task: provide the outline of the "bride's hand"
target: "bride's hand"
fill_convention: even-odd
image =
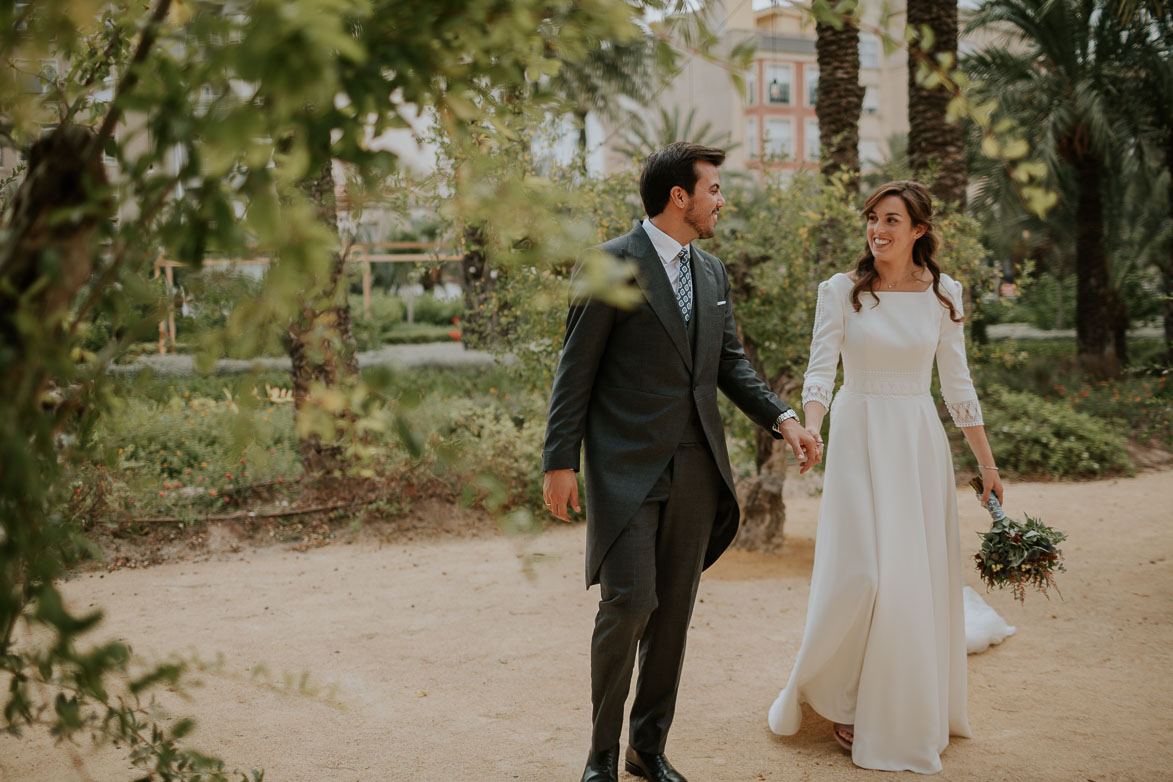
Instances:
[[[984,490],[979,501],[984,508],[991,494],[993,494],[998,500],[999,504],[1005,507],[1004,498],[1004,489],[1002,480],[998,471],[992,468],[980,467],[980,471],[982,484]]]
[[[780,433],[791,448],[797,461],[801,464],[800,474],[804,473],[816,465],[822,458],[822,446],[817,439],[817,435],[813,435],[805,428],[800,425],[796,419],[792,418],[782,422]]]
[[[822,459],[824,448],[824,442],[820,432],[820,427],[816,427],[809,425],[803,428],[814,438],[817,447],[819,459]]]

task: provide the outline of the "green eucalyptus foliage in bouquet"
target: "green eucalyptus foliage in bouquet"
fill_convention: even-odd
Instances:
[[[1066,535],[1044,524],[1041,520],[1024,514],[1025,521],[1019,521],[1006,515],[996,497],[991,495],[985,506],[993,518],[991,529],[980,536],[982,540],[981,550],[975,555],[978,571],[988,589],[1001,588],[1009,585],[1020,602],[1025,602],[1026,587],[1033,586],[1046,596],[1048,587],[1053,587],[1059,592],[1052,574],[1065,571],[1058,544],[1066,539]],[[976,477],[969,482],[980,497],[984,491],[981,477]]]

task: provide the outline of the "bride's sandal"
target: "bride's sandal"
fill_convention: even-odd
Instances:
[[[840,746],[846,750],[851,751],[852,749],[854,736],[853,731],[853,725],[833,723],[833,734],[835,739]]]

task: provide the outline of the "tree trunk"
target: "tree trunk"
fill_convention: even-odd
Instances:
[[[1166,357],[1166,364],[1173,367],[1173,257],[1169,257],[1163,272],[1165,296],[1163,317]],[[1173,256],[1173,248],[1170,255]]]
[[[1128,364],[1127,331],[1129,324],[1129,318],[1127,304],[1119,290],[1113,289],[1110,294],[1109,303],[1111,314],[1111,329],[1112,343],[1115,354],[1115,358],[1118,366],[1123,367]]]
[[[738,534],[733,544],[737,548],[753,550],[771,550],[781,545],[785,516],[783,492],[787,468],[784,441],[776,440],[762,428],[755,427],[754,452],[756,474],[737,480],[736,490],[741,508],[742,518]],[[740,301],[748,300],[755,292],[750,280],[750,272],[757,263],[765,260],[741,256],[727,265],[733,296]],[[758,347],[755,341],[746,335],[739,323],[737,331],[748,360],[760,377],[769,378],[761,361]],[[769,384],[776,389],[783,379],[779,378]]]
[[[583,109],[575,109],[574,114],[578,136],[577,141],[579,164],[581,172],[585,177],[588,173],[587,157],[588,153],[587,123],[588,111]]]
[[[91,210],[80,208],[90,203],[91,194],[107,187],[107,180],[92,130],[73,124],[64,124],[34,143],[30,151],[26,175],[13,199],[10,222],[4,229],[9,238],[0,247],[0,275],[7,284],[0,288],[0,312],[8,315],[23,309],[49,319],[48,336],[57,335],[73,301],[93,271],[93,233],[101,218]],[[38,289],[31,301],[17,303],[42,277],[48,283]],[[56,217],[72,208],[79,210],[77,215],[61,222]],[[5,346],[11,346],[23,340],[10,341],[15,334],[5,333]],[[16,325],[3,318],[5,331]],[[102,203],[103,217],[110,205]],[[27,357],[35,362],[36,354]]]
[[[1056,304],[1056,315],[1054,329],[1059,330],[1063,328],[1064,318],[1064,311],[1065,303],[1063,285],[1064,287],[1064,277],[1056,277],[1058,283],[1057,287]]]
[[[499,338],[499,319],[494,298],[496,283],[496,271],[490,268],[487,258],[483,226],[471,225],[464,230],[467,248],[462,264],[463,292],[465,303],[461,339],[465,346],[471,348],[486,348],[494,344]]]
[[[1103,210],[1101,186],[1102,166],[1100,159],[1093,153],[1074,155],[1071,161],[1077,171],[1078,197],[1076,210],[1075,259],[1077,277],[1076,314],[1077,349],[1081,365],[1094,377],[1109,377],[1118,373],[1119,360],[1115,353],[1112,336],[1114,313],[1104,232]]]
[[[300,438],[299,450],[304,470],[311,478],[344,472],[346,465],[344,437],[353,421],[353,412],[346,407],[312,395],[312,386],[317,382],[333,393],[341,393],[345,398],[347,388],[358,381],[357,350],[352,328],[343,257],[341,251],[335,251],[326,281],[313,280],[301,302],[301,316],[286,330],[285,338],[286,348],[291,360],[291,377],[294,391],[295,419],[302,423],[306,415],[315,416],[325,413],[333,423],[333,432],[325,432],[317,426]],[[328,160],[317,177],[304,183],[304,188],[318,208],[318,218],[337,235],[338,229],[332,162]]]
[[[1165,297],[1163,318],[1164,324],[1166,359],[1167,364],[1173,366],[1173,242],[1169,242],[1169,256],[1166,260],[1166,264],[1163,270]],[[1165,137],[1165,153],[1167,174],[1169,178],[1167,201],[1171,222],[1173,222],[1173,127],[1167,127]]]
[[[819,71],[818,99],[816,110],[820,133],[820,144],[827,154],[820,162],[820,170],[825,176],[843,170],[850,175],[849,192],[858,193],[859,157],[859,120],[862,108],[864,89],[859,82],[860,61],[858,48],[859,42],[858,28],[848,20],[838,29],[821,21],[816,23],[816,48]],[[853,3],[847,13],[855,15],[857,5]]]
[[[931,50],[922,49],[919,42],[910,45],[908,58],[909,122],[908,150],[912,167],[918,177],[932,178],[932,192],[946,204],[959,211],[965,211],[967,176],[964,145],[960,124],[946,122],[946,110],[952,95],[941,86],[930,88],[922,86],[922,58],[926,57],[934,64],[938,63],[937,56],[943,53],[951,55],[956,63],[958,31],[956,2],[939,0],[907,0],[907,24],[917,30],[926,25],[933,31],[935,42]]]
[[[9,403],[6,413],[45,412],[47,393],[69,355],[66,345],[72,341],[66,327],[71,306],[94,273],[95,229],[112,212],[112,202],[93,198],[109,187],[94,132],[66,122],[35,142],[30,150],[26,174],[14,196],[0,240],[0,343],[7,354],[0,382],[0,392]],[[23,456],[0,468],[6,481],[3,511],[5,562],[0,574],[0,655],[8,655],[17,619],[38,590],[51,589],[50,581],[41,577],[49,570],[56,574],[52,535],[46,534],[45,514],[57,512],[40,501],[44,496],[27,490],[34,481],[56,481],[43,470],[60,468],[48,431],[54,423],[24,420],[17,431],[5,431],[5,437],[24,440],[31,446],[26,453],[43,454],[56,466],[25,458],[16,447],[7,452]]]
[[[737,491],[742,517],[737,536],[733,543],[733,547],[745,550],[769,551],[776,550],[782,545],[785,520],[785,507],[783,496],[786,468],[786,456],[783,448],[777,448],[757,475],[744,478],[737,483]]]

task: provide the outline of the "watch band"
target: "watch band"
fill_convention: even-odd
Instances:
[[[787,420],[797,418],[797,414],[792,408],[779,415],[774,424],[774,430],[780,432],[782,423]]]

